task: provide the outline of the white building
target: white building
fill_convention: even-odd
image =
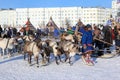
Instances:
[[[110,18],[111,10],[112,9],[106,8],[82,8],[82,11],[81,18],[84,23],[86,24],[90,23],[88,24],[105,24],[108,19]]]
[[[70,22],[72,26],[76,24],[74,23],[76,23],[78,19],[77,16],[78,18],[77,11],[77,7],[68,7],[66,8],[18,8],[16,9],[17,17],[17,23],[15,24],[20,25],[24,25],[27,20],[27,16],[28,18],[29,16],[30,20],[34,26],[38,27],[39,25],[43,25],[47,24],[51,16],[55,22],[58,26],[62,26],[65,25],[65,21],[67,18]]]
[[[0,12],[0,25],[5,27],[8,26],[15,26],[16,24],[16,11],[13,9],[1,9]]]
[[[25,9],[21,8],[17,8],[16,10],[17,16],[17,23],[15,24],[20,25],[24,25],[27,20],[27,17],[29,17],[31,22],[32,22],[33,25],[37,27],[42,24],[45,24],[43,25],[47,24],[47,21],[48,23],[50,17],[52,16],[52,17],[55,22],[59,27],[61,26],[65,26],[66,22],[65,23],[66,19],[67,19],[71,25],[72,26],[76,24],[79,18],[80,19],[82,20],[84,24],[105,24],[105,23],[110,17],[111,13],[111,9],[105,8],[89,8],[73,7],[62,7],[60,8],[23,8]]]
[[[112,14],[114,18],[115,19],[116,19],[120,18],[120,2],[117,1],[119,0],[113,0],[112,3]]]
[[[107,8],[99,8],[101,7],[95,8],[90,8],[74,7],[57,7],[55,8],[18,8],[15,10],[1,10],[0,13],[0,24],[2,25],[6,24],[7,25],[24,26],[27,21],[28,16],[29,17],[32,24],[36,27],[42,26],[47,24],[50,18],[51,17],[52,17],[54,21],[57,25],[59,27],[64,27],[66,23],[66,19],[70,24],[72,26],[74,26],[80,18],[81,20],[84,24],[105,24],[106,22],[110,17],[111,13],[111,9]]]

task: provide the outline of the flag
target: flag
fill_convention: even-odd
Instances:
[[[117,0],[117,4],[120,3],[120,0]]]

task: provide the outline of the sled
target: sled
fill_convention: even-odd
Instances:
[[[106,59],[115,57],[117,55],[113,54],[107,53],[99,57],[100,58]]]
[[[82,60],[84,64],[90,66],[94,66],[94,63],[90,60],[86,60],[84,56],[81,56]]]

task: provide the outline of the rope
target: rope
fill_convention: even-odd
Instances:
[[[97,38],[93,38],[96,40],[104,43],[112,46],[114,45],[110,43],[99,39]],[[120,47],[115,45],[115,47],[120,49]]]
[[[10,38],[8,38],[6,47],[5,50],[8,46],[8,45]]]

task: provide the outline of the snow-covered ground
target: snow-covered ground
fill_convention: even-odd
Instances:
[[[71,66],[67,63],[60,63],[60,65],[56,65],[55,61],[51,60],[51,63],[47,66],[41,66],[38,68],[35,66],[37,65],[29,66],[27,60],[25,62],[22,55],[18,55],[13,57],[4,59],[0,58],[0,80],[120,80],[120,57],[116,57],[108,59],[94,58],[95,64],[94,66],[88,66],[83,64],[81,59],[80,56],[77,55],[75,56],[76,60],[72,66]],[[35,63],[34,61],[33,63]]]

